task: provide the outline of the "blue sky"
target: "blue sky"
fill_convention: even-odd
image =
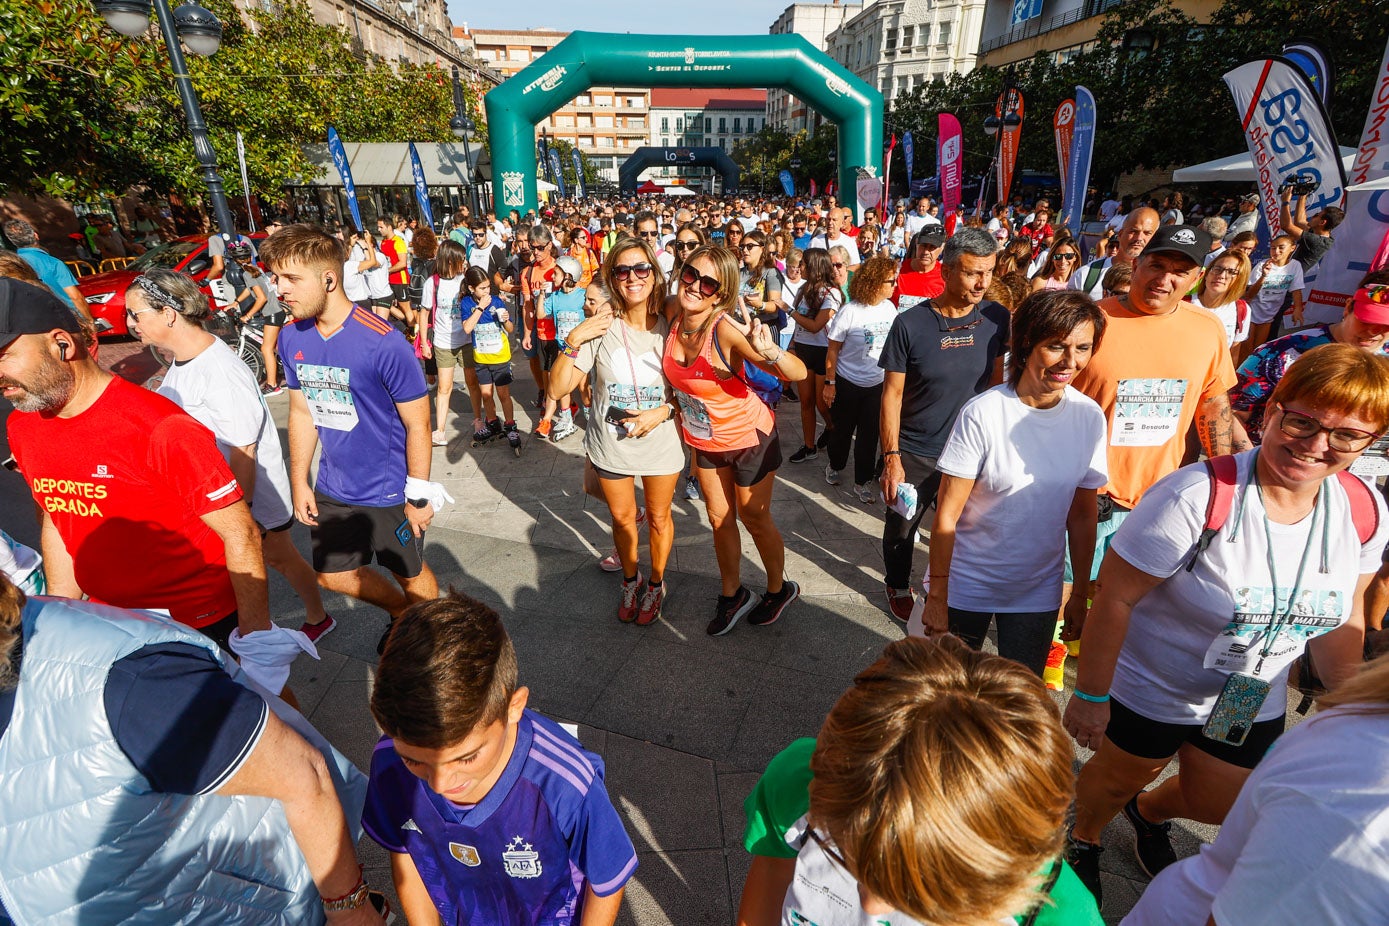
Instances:
[[[666,34],[766,34],[769,26],[793,0],[668,0],[654,3],[616,2],[609,0],[536,0],[514,6],[506,3],[479,3],[449,0],[448,9],[454,24],[488,29],[509,28],[523,29],[550,28],[561,31],[578,30]]]

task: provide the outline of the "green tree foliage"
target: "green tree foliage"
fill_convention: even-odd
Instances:
[[[0,119],[13,126],[0,140],[0,188],[68,195],[111,194],[142,184],[155,192],[198,196],[204,187],[158,28],[133,41],[111,32],[86,0],[45,0],[39,4],[0,3]],[[252,21],[243,20],[229,0],[204,0],[225,27],[221,48],[213,58],[185,55],[229,195],[243,193],[236,164],[235,132],[243,132],[252,192],[266,196],[311,173],[302,146],[323,142],[331,125],[349,142],[450,141],[448,122],[453,113],[450,76],[434,65],[390,64],[374,56],[356,54],[346,32],[316,23],[301,0],[294,0],[272,11],[255,11]],[[483,114],[471,87],[464,87],[472,117],[482,126]]]
[[[1295,35],[1317,39],[1337,60],[1338,86],[1331,116],[1342,144],[1353,144],[1363,123],[1372,79],[1384,47],[1389,0],[1332,0],[1299,4],[1288,0],[1227,0],[1204,27],[1165,0],[1133,0],[1115,6],[1106,16],[1094,47],[1059,65],[1043,53],[1013,66],[1013,78],[1025,95],[1026,117],[1022,133],[1018,168],[1054,173],[1058,169],[1052,122],[1054,110],[1079,84],[1091,89],[1099,112],[1091,183],[1109,186],[1123,173],[1141,168],[1167,169],[1227,155],[1244,150],[1238,117],[1221,74],[1252,56],[1275,53]],[[982,129],[1007,76],[1001,68],[981,67],[968,73],[939,78],[898,99],[887,118],[889,132],[913,131],[919,152],[930,152],[937,133],[936,113],[951,112],[959,118],[964,132],[965,172],[976,175],[988,167],[995,145]]]

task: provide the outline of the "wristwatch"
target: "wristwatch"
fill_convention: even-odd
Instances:
[[[352,892],[342,897],[332,900],[322,900],[322,906],[325,912],[334,912],[361,908],[369,902],[369,888],[365,880],[359,880],[359,884]]]
[[[428,499],[407,499],[408,504],[416,508],[421,509],[427,507],[430,503]]]
[[[830,387],[834,387],[836,384],[836,380],[826,380],[824,383],[825,386]]]

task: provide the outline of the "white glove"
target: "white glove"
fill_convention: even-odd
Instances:
[[[455,499],[451,496],[442,484],[412,477],[407,477],[404,493],[406,499],[425,499],[430,502],[436,513],[442,509],[447,503],[454,503]]]

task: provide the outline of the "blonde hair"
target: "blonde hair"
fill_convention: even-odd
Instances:
[[[1073,753],[1054,704],[1039,678],[1016,662],[971,650],[953,636],[936,641],[908,637],[888,645],[879,660],[855,677],[853,686],[836,702],[820,732],[811,764],[809,823],[830,836],[852,874],[866,891],[923,924],[987,924],[1026,911],[1039,901],[1040,872],[1061,853],[1064,818],[1074,794]]]
[[[1227,249],[1214,258],[1205,270],[1196,292],[1197,298],[1202,299],[1203,303],[1207,285],[1211,278],[1211,269],[1222,260],[1232,259],[1237,261],[1236,273],[1227,290],[1227,299],[1239,300],[1247,287],[1251,271],[1251,264],[1247,257],[1241,250]]]
[[[22,614],[26,599],[25,594],[2,573],[0,573],[0,691],[12,689],[18,683],[18,666],[14,661],[14,652],[22,637]]]
[[[601,270],[602,283],[612,297],[612,306],[616,317],[625,319],[628,308],[624,299],[619,295],[622,291],[612,272],[618,256],[632,250],[640,250],[643,255],[642,261],[651,266],[652,289],[647,298],[647,314],[654,315],[660,313],[664,306],[667,294],[666,282],[653,247],[643,239],[622,235],[613,245],[603,263]]]
[[[1356,674],[1336,688],[1318,698],[1317,705],[1322,710],[1338,707],[1356,706],[1352,712],[1366,714],[1389,713],[1389,652],[1359,667]]]

